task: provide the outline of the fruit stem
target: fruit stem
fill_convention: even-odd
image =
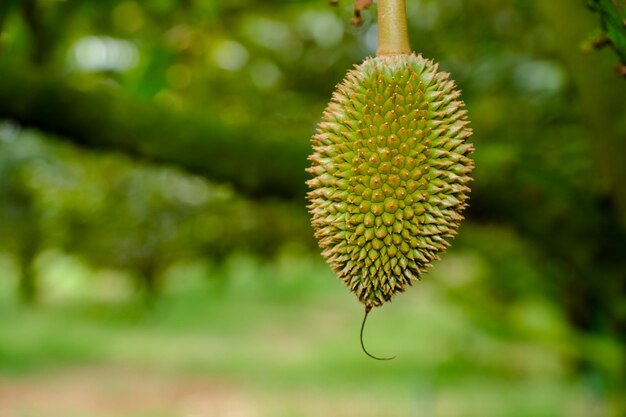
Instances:
[[[411,54],[411,49],[408,34],[406,14],[406,4],[405,0],[378,0],[378,45],[377,56],[388,55]]]
[[[372,308],[370,304],[365,307],[365,312],[361,326],[360,333],[360,340],[362,349],[365,354],[370,357],[376,360],[391,360],[395,359],[396,356],[390,357],[385,357],[383,358],[374,356],[367,351],[364,345],[363,338],[364,329],[367,318]]]

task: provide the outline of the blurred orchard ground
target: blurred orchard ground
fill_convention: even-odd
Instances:
[[[413,49],[441,63],[462,88],[474,131],[476,170],[467,218],[450,251],[419,284],[373,315],[366,337],[372,350],[399,354],[395,362],[379,364],[367,359],[358,348],[358,327],[363,309],[322,262],[309,227],[304,198],[309,139],[334,87],[350,67],[376,51],[375,10],[365,12],[362,27],[349,26],[352,4],[345,0],[335,9],[323,1],[151,1],[3,0],[0,4],[0,416],[581,416],[626,416],[626,81],[613,71],[621,55],[609,49],[584,53],[584,43],[596,43],[602,20],[581,1],[408,0],[409,26]],[[623,2],[590,1],[614,7],[623,12]]]

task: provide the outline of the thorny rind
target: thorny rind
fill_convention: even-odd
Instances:
[[[308,158],[311,162],[308,198],[313,227],[324,257],[337,275],[365,306],[380,306],[413,284],[447,248],[458,229],[468,197],[473,162],[470,157],[474,147],[465,141],[471,134],[463,103],[453,81],[432,62],[417,55],[396,55],[370,58],[349,73],[335,92],[312,139],[314,153]]]

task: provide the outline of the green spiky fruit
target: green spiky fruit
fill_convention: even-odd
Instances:
[[[316,237],[331,268],[366,307],[380,306],[413,283],[449,245],[449,240],[456,234],[468,196],[473,161],[469,157],[474,148],[466,140],[471,134],[460,93],[445,72],[439,72],[436,64],[416,54],[371,57],[349,72],[335,92],[312,140],[314,153],[310,156],[309,205]]]

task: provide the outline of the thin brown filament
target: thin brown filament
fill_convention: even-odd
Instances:
[[[363,352],[368,356],[376,360],[380,360],[382,361],[395,359],[396,357],[395,355],[391,357],[379,357],[375,356],[368,352],[364,345],[363,336],[365,324],[370,311],[371,311],[372,307],[370,306],[366,306],[365,308],[365,312],[362,323],[360,331],[360,341]]]

